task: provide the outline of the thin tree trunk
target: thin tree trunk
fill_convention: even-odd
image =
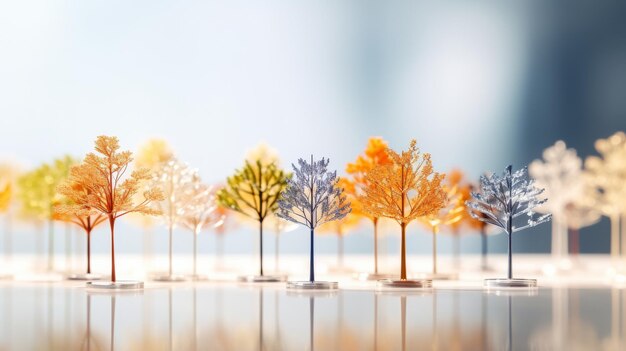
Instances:
[[[512,227],[512,216],[509,216],[507,225],[508,243],[508,279],[512,279]]]
[[[53,271],[54,267],[54,227],[53,220],[49,219],[48,222],[48,271]]]
[[[619,215],[614,214],[610,216],[611,231],[610,242],[610,249],[611,257],[613,261],[617,260],[619,253],[620,247],[619,239],[620,241],[619,226]]]
[[[172,262],[173,250],[173,225],[170,221],[168,229],[169,235],[169,247],[168,251],[169,269],[169,276],[171,277],[173,274],[173,266]]]
[[[112,261],[111,270],[111,280],[112,282],[116,282],[116,278],[115,257],[115,253],[114,230],[114,226],[115,218],[111,215],[109,215],[109,220],[111,236],[111,263]]]
[[[198,231],[197,227],[194,231],[193,236],[194,234],[193,241],[193,273],[194,277],[197,276],[197,241]]]
[[[433,274],[437,274],[438,269],[437,268],[437,235],[439,230],[439,226],[433,226],[432,229],[433,236],[432,245],[432,251],[433,267],[432,272]]]
[[[314,229],[310,227],[310,274],[309,279],[310,283],[315,281],[314,266]]]
[[[278,233],[276,233],[275,240],[275,272],[279,272],[279,238],[280,234]]]
[[[263,221],[259,221],[259,236],[260,250],[260,254],[259,258],[260,258],[259,264],[260,270],[259,269],[260,275],[261,276],[265,275],[264,274],[263,267]]]
[[[400,276],[401,280],[405,280],[407,279],[406,268],[406,242],[405,235],[406,223],[401,223],[401,272]]]
[[[374,218],[373,220],[374,228],[374,273],[378,275],[378,218]]]
[[[481,237],[481,266],[484,271],[488,268],[487,257],[487,251],[488,247],[487,246],[487,242],[486,227],[482,226],[480,233]]]
[[[90,274],[91,272],[91,252],[90,247],[91,247],[90,243],[91,239],[91,229],[87,229],[89,230],[86,230],[87,240],[87,274]]]
[[[339,234],[338,239],[338,264],[339,268],[343,268],[344,266],[344,243],[343,241],[344,239],[342,234]]]
[[[580,233],[579,229],[568,229],[569,234],[570,238],[569,243],[570,247],[569,248],[570,253],[574,255],[578,255],[580,251],[580,240],[579,233]]]

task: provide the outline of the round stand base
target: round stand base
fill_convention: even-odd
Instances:
[[[242,282],[251,283],[267,283],[284,282],[288,279],[286,275],[246,275],[244,276],[240,276],[238,277],[238,281]]]
[[[377,287],[380,288],[432,288],[432,280],[428,279],[384,279],[386,280],[381,280],[377,282]]]
[[[197,274],[194,274],[187,276],[187,278],[192,281],[207,281],[209,280],[207,276],[205,275]]]
[[[498,278],[493,279],[484,279],[484,287],[487,288],[537,288],[537,279],[516,279]]]
[[[385,273],[368,273],[362,272],[364,273],[359,273],[355,275],[355,278],[359,280],[366,281],[375,281],[387,279],[391,279],[397,276],[394,276],[396,275]]]
[[[67,276],[68,281],[69,280],[82,281],[89,281],[100,280],[102,279],[102,275],[98,274],[88,273],[82,273],[80,274],[71,274]]]
[[[171,274],[165,274],[163,275],[156,275],[152,276],[152,280],[154,281],[161,282],[183,282],[187,280],[187,278],[185,275]]]
[[[451,273],[439,272],[437,273],[430,273],[424,274],[419,276],[420,279],[441,280],[454,280],[458,279],[458,274],[454,273]]]
[[[338,289],[338,282],[318,281],[291,281],[287,283],[287,289],[298,290],[333,290]]]
[[[110,281],[93,281],[86,283],[86,287],[89,289],[115,290],[135,290],[144,288],[144,283],[140,281],[118,281],[114,282]]]

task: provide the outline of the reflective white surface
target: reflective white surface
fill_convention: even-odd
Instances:
[[[143,291],[114,293],[87,291],[82,282],[62,281],[51,283],[19,281],[0,281],[0,350],[204,350],[401,350],[405,349],[474,350],[536,349],[541,350],[620,350],[626,347],[626,291],[590,274],[585,284],[584,275],[572,274],[566,279],[539,278],[540,289],[489,291],[482,289],[480,277],[462,277],[462,281],[434,282],[434,290],[394,290],[376,291],[374,282],[359,282],[348,276],[339,278],[340,290],[333,292],[289,292],[284,283],[252,284],[236,283],[236,272],[231,281],[168,283],[147,282]],[[545,263],[548,256],[520,257],[519,269]],[[602,266],[603,257],[587,259],[589,268]],[[528,277],[537,277],[528,272]]]

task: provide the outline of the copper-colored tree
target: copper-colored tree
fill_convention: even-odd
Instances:
[[[398,153],[388,148],[387,153],[392,163],[384,165],[377,165],[365,176],[368,186],[364,188],[364,193],[358,197],[364,209],[370,216],[391,218],[399,223],[401,227],[401,280],[406,280],[406,226],[411,222],[416,219],[436,212],[444,206],[446,201],[446,194],[441,185],[444,175],[433,171],[430,153],[421,154],[416,145],[416,141],[412,140],[408,150]]]
[[[84,187],[86,191],[73,193],[65,195],[77,205],[102,214],[107,218],[110,226],[111,240],[111,281],[116,282],[115,251],[115,222],[117,218],[132,212],[136,212],[153,215],[158,214],[157,210],[150,208],[149,204],[153,201],[160,201],[164,197],[159,189],[151,189],[144,192],[142,200],[135,204],[134,200],[142,182],[150,178],[149,170],[143,169],[134,170],[129,177],[125,177],[129,165],[133,160],[131,151],[119,151],[119,142],[117,137],[105,136],[98,136],[95,142],[96,153],[89,153],[81,164],[73,167],[67,185],[73,187]]]
[[[86,198],[93,195],[91,190],[80,183],[71,182],[71,178],[61,183],[57,189],[57,191],[69,200],[64,203],[60,204],[54,208],[55,215],[58,219],[75,224],[83,229],[87,237],[87,243],[86,247],[87,257],[87,266],[86,273],[91,275],[91,233],[95,227],[104,222],[107,218],[104,214],[95,210],[84,204],[79,204],[71,199]],[[73,168],[70,172],[70,177],[75,170]]]
[[[358,156],[354,163],[349,163],[346,167],[346,172],[350,177],[351,186],[344,187],[346,193],[352,205],[352,212],[366,216],[371,220],[374,228],[374,274],[378,274],[378,226],[379,216],[371,215],[362,210],[362,206],[358,200],[357,193],[362,191],[369,186],[366,176],[372,169],[378,165],[387,165],[391,163],[387,153],[388,143],[380,137],[371,137],[368,141],[366,148],[363,154]]]

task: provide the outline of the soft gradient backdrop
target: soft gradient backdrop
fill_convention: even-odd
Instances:
[[[404,148],[415,137],[423,151],[432,153],[436,170],[445,171],[458,166],[474,178],[487,169],[499,171],[511,162],[517,168],[540,156],[542,150],[560,138],[584,156],[594,154],[593,141],[626,128],[626,5],[617,3],[532,1],[515,4],[486,1],[311,1],[144,1],[0,1],[0,157],[19,161],[25,169],[67,153],[80,157],[90,150],[97,134],[117,135],[124,147],[133,150],[151,136],[166,138],[180,158],[198,169],[207,181],[219,182],[241,163],[247,149],[264,140],[279,150],[285,165],[308,155],[331,157],[331,166],[340,171],[362,151],[369,135],[383,136],[396,149]],[[515,251],[548,252],[550,225],[543,225],[515,236]],[[608,252],[608,226],[606,220],[581,232],[582,252]],[[127,222],[121,225],[116,238],[119,252],[141,252],[141,230]],[[242,228],[227,236],[227,252],[254,253],[255,230]],[[348,236],[345,249],[349,252],[371,252],[372,246],[369,225]],[[415,223],[410,229],[408,253],[429,253],[431,237]],[[283,252],[306,254],[308,245],[306,228],[284,235]],[[32,227],[20,223],[15,240],[16,251],[33,253],[37,234]],[[176,232],[175,251],[191,252],[191,233]],[[94,235],[94,251],[108,252],[108,233],[102,227]],[[335,252],[335,237],[319,237],[317,252]],[[462,241],[463,252],[478,251],[478,237],[468,234]],[[504,252],[506,237],[500,234],[490,241],[490,249]],[[159,252],[166,252],[165,228],[154,234]],[[212,252],[212,235],[205,232],[200,242],[202,252]],[[398,252],[395,226],[386,246],[390,253]],[[443,235],[442,251],[450,250],[450,239]],[[58,250],[62,250],[63,238],[57,240]]]

